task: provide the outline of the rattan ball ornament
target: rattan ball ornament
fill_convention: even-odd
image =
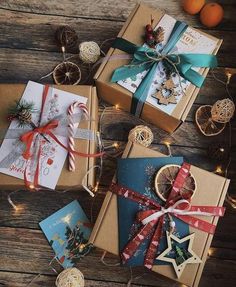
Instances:
[[[100,58],[101,52],[99,45],[95,42],[93,41],[89,41],[87,42],[82,42],[79,46],[79,56],[82,61],[87,64],[92,64],[96,62]]]
[[[84,281],[84,277],[81,271],[74,267],[72,268],[70,268],[66,269],[60,273],[57,277],[55,284],[58,287],[84,287],[85,283]]]
[[[132,129],[129,133],[128,139],[129,141],[137,143],[142,145],[146,147],[150,146],[154,138],[153,134],[150,128],[146,126],[142,125],[139,125]]]
[[[228,98],[225,99],[221,100],[220,100],[215,103],[212,107],[211,112],[212,120],[219,123],[228,123],[233,116],[235,111],[235,106],[233,101]]]
[[[78,37],[76,31],[72,28],[70,26],[66,25],[67,26],[60,26],[56,31],[56,32],[55,36],[59,46],[64,48],[65,49],[71,49],[77,46],[78,42]]]

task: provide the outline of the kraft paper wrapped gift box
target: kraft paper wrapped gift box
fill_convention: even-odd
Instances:
[[[117,197],[113,192],[108,191],[99,214],[90,238],[90,241],[97,247],[116,255],[119,255],[119,247],[118,214]],[[190,233],[195,233],[195,237],[192,249],[193,249],[203,262],[199,264],[187,264],[182,274],[178,280],[171,265],[154,265],[152,269],[153,271],[184,284],[188,286],[198,286],[210,246],[212,241],[213,235],[207,233],[194,228],[190,227]],[[229,183],[228,179],[206,171],[191,165],[190,171],[196,180],[197,189],[191,201],[191,205],[202,206],[222,206],[225,198]],[[165,155],[137,144],[129,142],[123,154],[123,158],[165,157]],[[202,217],[200,218],[217,226],[218,217]]]
[[[97,72],[95,76],[95,80],[98,93],[98,96],[107,102],[120,108],[126,111],[130,111],[131,107],[131,102],[133,94],[130,90],[132,90],[132,83],[129,90],[123,87],[127,85],[127,84],[120,85],[116,83],[111,83],[111,77],[115,69],[130,63],[130,59],[122,59],[122,56],[129,55],[118,49],[111,48]],[[177,105],[169,105],[167,106],[155,104],[156,100],[149,95],[145,103],[141,114],[141,118],[146,121],[152,123],[170,133],[176,130],[182,122],[184,122],[198,94],[199,89],[191,83],[186,90],[186,95],[181,97]],[[144,42],[145,27],[150,21],[151,14],[154,20],[153,27],[154,27],[162,20],[165,14],[166,19],[164,24],[168,26],[168,23],[175,20],[159,9],[147,7],[141,4],[138,4],[129,17],[118,35],[118,37],[125,39],[137,45],[142,45]],[[209,39],[214,47],[211,53],[215,55],[223,41],[196,29],[190,27],[192,32],[190,33],[197,33],[194,37],[188,32],[186,31],[181,39],[182,42],[188,50],[184,53],[206,53],[204,47],[202,46],[201,51],[191,52],[192,51],[190,47],[191,43],[196,43],[197,39],[201,36],[202,38]],[[205,78],[209,69],[207,68],[200,68],[199,73]]]
[[[91,130],[96,134],[98,123],[98,104],[96,91],[95,87],[82,85],[78,86],[60,86],[52,86],[58,89],[82,96],[87,98],[87,108],[92,121],[82,121],[78,128]],[[66,160],[59,178],[56,188],[60,190],[63,189],[81,185],[83,179],[87,172],[95,163],[96,158],[88,157],[75,157],[76,172],[70,172],[68,169],[68,160]],[[1,105],[0,124],[0,128],[2,131],[8,128],[9,124],[7,120],[8,107],[21,98],[26,86],[25,84],[0,84],[0,101]],[[13,189],[24,188],[24,180],[0,173],[0,188],[9,190]],[[96,152],[97,146],[96,140],[75,139],[75,150],[85,153],[91,154]],[[84,183],[88,186],[94,186],[95,178],[94,170],[91,170],[85,179]]]

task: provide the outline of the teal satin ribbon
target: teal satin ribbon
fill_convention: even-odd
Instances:
[[[202,67],[213,68],[217,66],[217,61],[216,56],[205,54],[169,54],[187,28],[188,26],[183,22],[177,21],[174,27],[167,43],[161,52],[158,52],[154,49],[142,46],[138,46],[122,38],[117,38],[111,47],[119,49],[134,56],[130,64],[117,68],[114,72],[111,79],[112,82],[123,80],[136,75],[144,71],[147,71],[147,73],[134,94],[132,99],[131,108],[131,113],[137,116],[141,115],[143,106],[146,100],[148,93],[150,87],[156,74],[157,65],[161,61],[169,69],[175,71],[176,69],[181,76],[192,83],[196,86],[201,87],[204,81],[204,77],[192,69],[194,67]]]

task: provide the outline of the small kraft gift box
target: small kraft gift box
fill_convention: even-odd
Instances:
[[[188,286],[198,286],[207,256],[219,217],[223,216],[225,209],[223,205],[229,183],[228,179],[201,169],[185,162],[182,157],[170,157],[132,142],[128,142],[122,159],[118,160],[117,174],[106,196],[90,238],[90,242],[96,246],[106,251],[120,256],[121,262],[127,266],[144,266],[157,273]]]
[[[28,187],[33,189],[37,186],[61,190],[81,186],[82,182],[84,186],[94,186],[95,179],[94,168],[96,157],[98,156],[97,149],[98,102],[95,88],[90,86],[49,86],[29,81],[27,85],[23,84],[0,84],[1,117],[0,122],[1,133],[0,164],[0,184],[1,188],[11,190]],[[70,163],[68,159],[68,148],[71,148],[79,154],[72,154]],[[18,116],[15,116],[17,110],[21,110]],[[30,123],[25,126],[22,124],[24,121]],[[15,105],[15,110],[10,108]],[[31,108],[31,113],[26,109]],[[73,126],[70,131],[70,124]],[[72,148],[69,144],[73,144]],[[73,130],[72,134],[69,133]]]
[[[127,20],[117,37],[95,76],[95,81],[99,97],[105,100],[105,101],[133,114],[138,117],[157,126],[170,133],[174,132],[186,118],[194,102],[207,74],[209,69],[217,66],[216,54],[223,41],[201,31],[188,26],[186,23],[178,21],[169,15],[158,9],[138,4]]]

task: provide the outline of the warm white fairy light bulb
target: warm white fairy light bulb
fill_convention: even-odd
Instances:
[[[171,144],[169,141],[165,141],[164,144],[166,145],[168,152],[168,156],[172,156],[171,147],[170,148]]]
[[[116,149],[120,146],[119,145],[116,141],[114,144],[113,142],[113,147],[117,148]]]
[[[215,173],[220,174],[224,173],[223,172],[222,166],[217,166],[215,172]]]

